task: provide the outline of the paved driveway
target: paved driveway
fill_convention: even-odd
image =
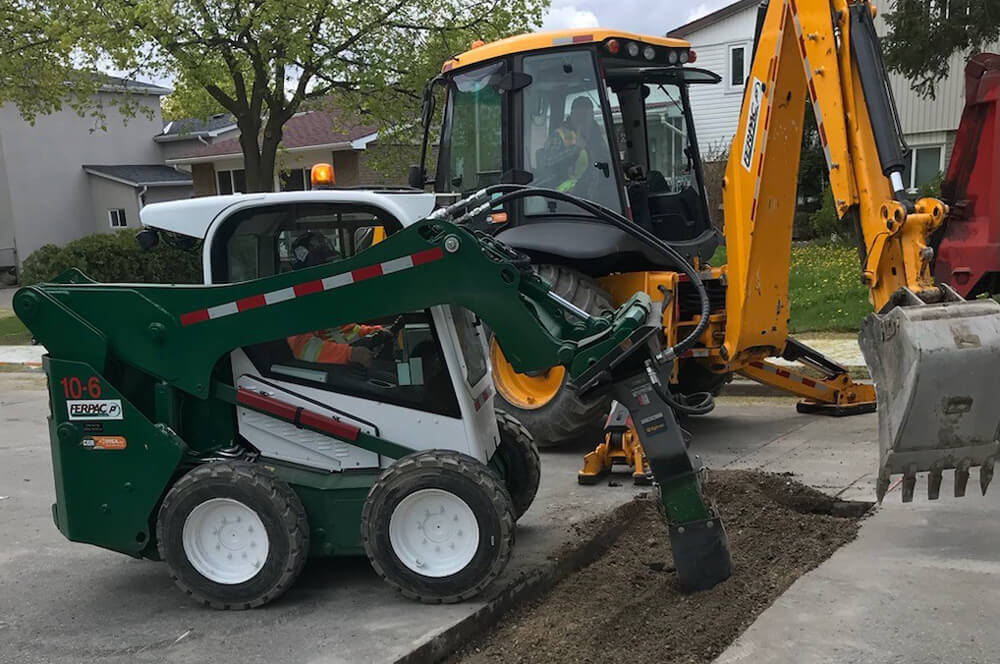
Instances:
[[[290,593],[270,606],[247,612],[218,612],[195,607],[171,584],[164,566],[65,541],[52,524],[50,510],[53,497],[50,459],[44,421],[47,411],[42,375],[0,374],[0,660],[23,663],[108,662],[393,662],[483,607],[482,602],[430,608],[401,599],[375,577],[364,559],[337,559],[312,562]],[[874,415],[832,420],[796,414],[791,399],[723,399],[715,413],[686,423],[695,435],[695,449],[714,467],[759,467],[800,472],[804,480],[850,498],[872,496]],[[571,524],[630,500],[634,490],[630,485],[579,487],[574,480],[583,447],[543,455],[543,482],[540,496],[519,527],[514,557],[505,575],[491,590],[496,593],[551,562],[550,556],[573,537]],[[906,601],[907,587],[897,587],[898,602],[880,608],[890,621],[910,620],[917,609]],[[955,523],[953,532],[939,546],[955,549],[964,546],[962,523]],[[863,588],[846,588],[837,592],[865,593]],[[762,625],[775,609],[770,609],[757,622]],[[862,528],[863,536],[881,515]],[[794,643],[795,634],[782,635]],[[837,594],[825,598],[835,603]]]

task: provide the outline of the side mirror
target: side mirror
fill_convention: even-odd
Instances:
[[[148,251],[155,247],[159,242],[159,235],[157,231],[152,229],[143,229],[136,234],[136,240],[142,251]]]
[[[408,184],[411,188],[423,190],[426,183],[425,180],[425,171],[418,165],[410,165],[408,171]]]

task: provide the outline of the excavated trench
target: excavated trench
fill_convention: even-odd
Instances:
[[[677,589],[666,527],[650,499],[640,499],[623,507],[602,522],[587,524],[580,533],[581,540],[607,530],[608,520],[629,520],[622,534],[600,559],[561,580],[548,594],[503,616],[493,631],[468,644],[446,661],[457,664],[510,664],[710,662],[724,650],[753,620],[798,578],[831,556],[836,549],[856,538],[860,520],[872,504],[839,501],[781,475],[744,471],[720,471],[711,473],[705,487],[721,513],[727,529],[735,567],[732,578],[709,591],[686,596]]]

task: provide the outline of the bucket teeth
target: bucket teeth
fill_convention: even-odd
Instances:
[[[955,497],[964,497],[966,493],[966,489],[970,474],[969,469],[970,465],[968,461],[962,461],[956,469],[955,474],[955,482],[954,493]]]
[[[880,471],[876,486],[877,500],[880,504],[882,502],[890,486],[890,474],[884,470]]]
[[[940,490],[943,478],[941,469],[929,471],[928,478],[928,500],[937,500],[940,494]]]
[[[989,459],[981,466],[980,473],[980,484],[982,495],[986,494],[989,485],[993,477],[995,459]]]
[[[912,502],[914,495],[916,483],[916,474],[911,472],[905,475],[902,482],[902,501],[905,503]]]

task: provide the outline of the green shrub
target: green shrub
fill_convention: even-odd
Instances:
[[[936,198],[941,198],[941,188],[944,177],[944,173],[939,171],[930,181],[919,187],[918,191],[917,198],[923,198],[927,197]]]
[[[814,239],[822,241],[829,241],[833,240],[842,243],[849,244],[854,242],[855,230],[849,222],[839,219],[835,207],[831,188],[827,187],[823,195],[821,207],[809,216],[808,221],[805,225],[805,239]]]
[[[41,247],[26,258],[19,275],[21,285],[27,285],[51,280],[66,270],[76,267],[93,280],[108,283],[202,283],[201,256],[199,251],[185,251],[168,246],[162,242],[151,251],[142,251],[136,243],[133,230],[123,230],[112,233],[103,233],[87,236],[71,242],[62,247],[50,244]]]

